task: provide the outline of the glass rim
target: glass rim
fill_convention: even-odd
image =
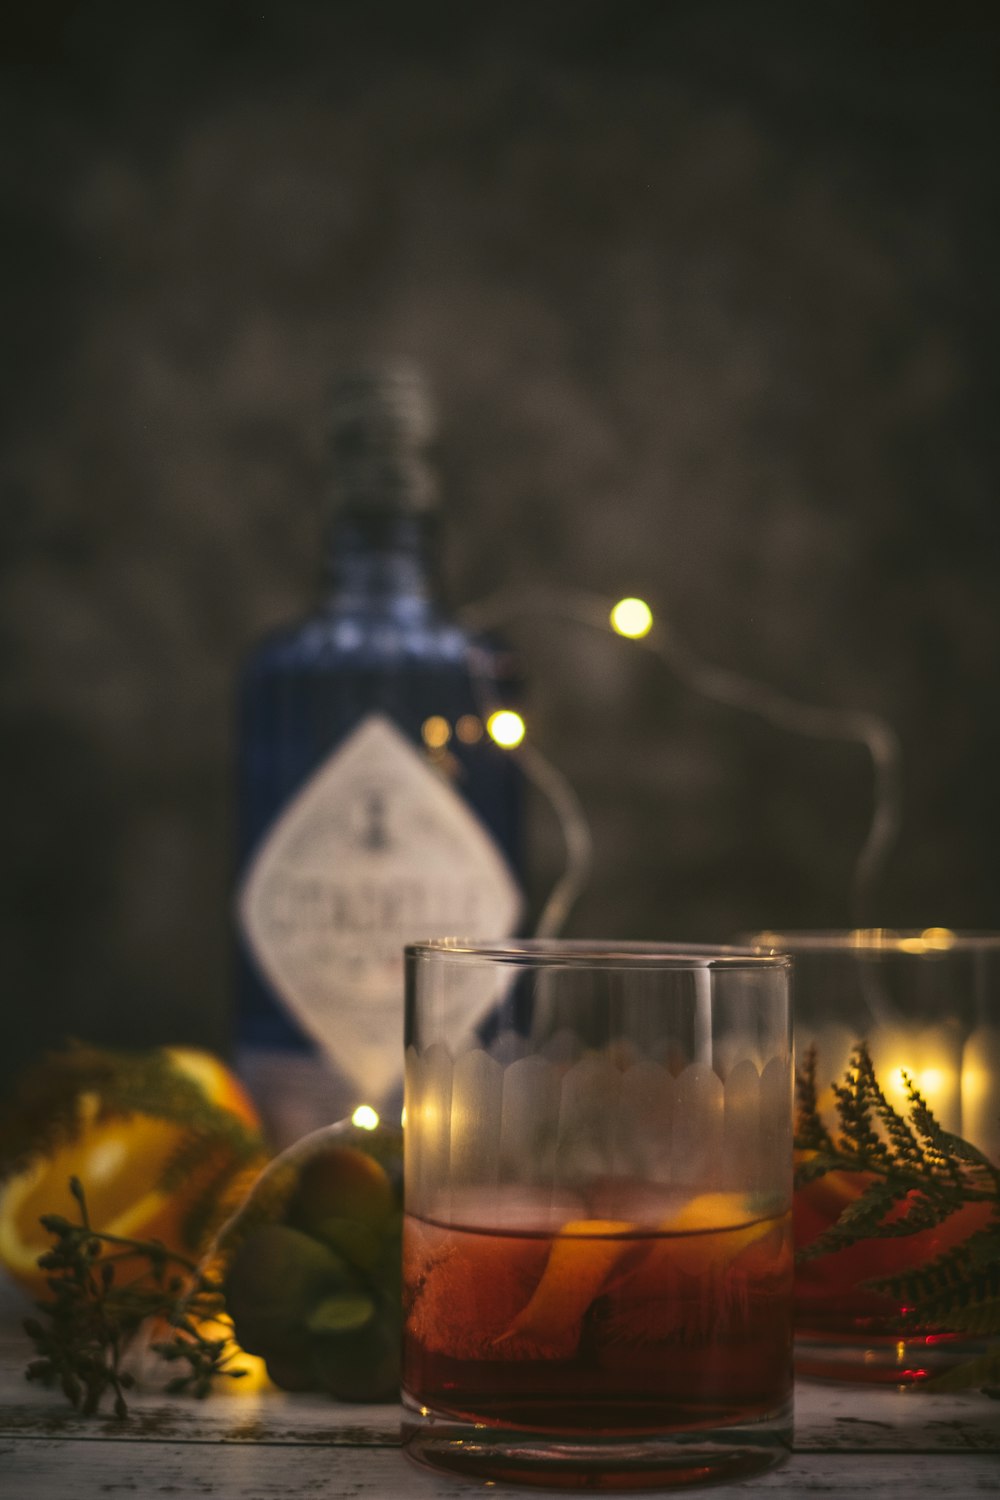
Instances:
[[[617,969],[647,971],[659,970],[768,969],[778,971],[791,968],[792,958],[784,953],[763,953],[749,946],[652,942],[620,940],[544,939],[483,940],[447,937],[424,940],[407,944],[404,950],[407,960],[439,958],[457,962],[483,962],[523,967]]]
[[[962,953],[1000,951],[1000,931],[955,929],[944,927],[917,928],[870,928],[816,929],[764,929],[751,933],[740,934],[739,942],[756,951],[765,948],[769,951],[785,952],[793,956],[797,953],[858,953],[869,955],[882,953],[940,957],[950,952]]]

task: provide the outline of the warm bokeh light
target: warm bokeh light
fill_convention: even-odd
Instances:
[[[652,611],[646,602],[637,598],[629,597],[622,599],[615,604],[610,613],[610,623],[615,632],[624,637],[631,639],[639,639],[648,634],[653,624]]]
[[[956,1103],[959,1080],[957,1073],[945,1067],[933,1066],[917,1069],[896,1066],[886,1075],[885,1092],[887,1100],[897,1112],[906,1115],[910,1107],[907,1083],[908,1078],[932,1111],[939,1116],[948,1116]]]
[[[522,742],[525,734],[525,725],[521,716],[512,710],[499,710],[490,715],[487,721],[487,729],[492,739],[500,746],[507,749],[514,748]]]
[[[948,951],[955,945],[956,937],[951,929],[943,927],[928,927],[917,937],[899,939],[899,949],[912,954],[923,954]]]
[[[482,738],[484,730],[481,720],[476,715],[466,714],[458,718],[455,728],[457,737],[462,743],[469,744],[477,743]]]
[[[379,1124],[379,1114],[369,1105],[360,1105],[354,1111],[351,1118],[353,1124],[357,1127],[368,1130],[374,1130]]]
[[[925,1099],[933,1098],[941,1092],[945,1086],[945,1074],[941,1068],[932,1067],[923,1070],[917,1075],[915,1082],[918,1089]]]
[[[964,1060],[961,1072],[961,1091],[963,1115],[970,1113],[984,1102],[988,1100],[991,1088],[991,1075],[990,1070]],[[966,1139],[973,1139],[971,1133],[966,1133]]]
[[[436,715],[428,718],[423,722],[421,731],[424,742],[430,749],[439,749],[444,747],[451,737],[451,726],[445,718]]]

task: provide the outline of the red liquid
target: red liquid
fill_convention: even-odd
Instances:
[[[408,1216],[404,1240],[405,1324],[403,1384],[413,1401],[459,1419],[571,1437],[658,1433],[753,1420],[782,1407],[791,1391],[790,1289],[792,1274],[790,1215],[694,1229],[647,1229],[598,1219],[564,1226],[559,1233],[449,1227]],[[736,1196],[718,1194],[695,1201],[710,1206]]]
[[[914,1330],[911,1325],[903,1336],[905,1306],[862,1285],[870,1279],[894,1275],[924,1263],[961,1242],[989,1220],[989,1204],[969,1204],[951,1216],[941,1225],[912,1236],[864,1240],[851,1247],[798,1264],[795,1275],[795,1327],[797,1336],[808,1343],[808,1354],[800,1350],[796,1362],[801,1374],[843,1376],[846,1372],[843,1364],[826,1362],[817,1346],[863,1346],[876,1353],[884,1351],[885,1358],[859,1361],[850,1378],[871,1381],[918,1382],[932,1372],[928,1364],[940,1364],[950,1337],[946,1330]],[[795,1245],[805,1247],[839,1218],[840,1213],[873,1180],[866,1174],[831,1173],[797,1191],[794,1200]],[[897,1216],[906,1212],[905,1199],[895,1210]]]

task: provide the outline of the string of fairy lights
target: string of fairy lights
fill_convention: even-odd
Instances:
[[[756,716],[780,732],[861,747],[869,757],[872,777],[871,813],[865,838],[856,860],[852,883],[852,916],[859,927],[869,918],[876,891],[899,828],[901,815],[901,749],[895,732],[877,713],[803,703],[767,684],[702,660],[664,618],[657,618],[645,599],[629,595],[614,601],[587,591],[500,592],[462,611],[464,623],[481,630],[508,629],[528,618],[557,620],[617,636],[652,653],[682,683],[701,696],[736,711]],[[484,702],[485,727],[495,742],[517,754],[525,775],[549,801],[560,824],[565,846],[565,867],[539,918],[535,934],[543,937],[557,934],[586,882],[591,867],[592,841],[584,809],[566,778],[533,742],[519,713]]]
[[[653,653],[676,678],[701,696],[737,711],[752,714],[782,732],[863,747],[869,758],[872,776],[872,806],[866,835],[855,864],[851,896],[856,923],[862,925],[899,829],[901,796],[900,745],[894,732],[880,716],[863,711],[806,704],[766,684],[703,661],[643,599],[631,595],[614,601],[585,591],[496,594],[461,611],[464,623],[477,630],[504,630],[530,617],[561,621],[616,636]],[[592,861],[592,838],[585,810],[567,778],[533,740],[522,714],[495,701],[493,683],[484,677],[475,678],[479,713],[462,716],[453,725],[440,715],[431,716],[422,724],[422,739],[432,755],[444,755],[453,736],[462,744],[475,744],[486,734],[501,748],[515,755],[526,778],[550,804],[559,824],[564,845],[564,866],[547,898],[535,926],[536,937],[552,937],[560,931],[589,877]],[[365,1103],[351,1117],[357,1126],[372,1130],[380,1122],[377,1112]]]

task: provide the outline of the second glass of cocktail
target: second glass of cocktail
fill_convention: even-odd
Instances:
[[[531,943],[491,946],[440,940],[407,950],[404,1440],[411,1456],[431,1466],[474,1477],[555,1487],[646,1488],[749,1475],[773,1466],[788,1451],[791,1429],[791,1171],[792,1073],[787,960],[737,950],[625,944]]]
[[[899,1385],[921,1384],[987,1352],[990,1267],[997,1258],[990,1242],[1000,1161],[1000,933],[962,933],[936,926],[918,931],[876,929],[756,934],[750,941],[757,951],[784,952],[794,960],[796,1033],[800,1062],[811,1060],[814,1119],[835,1162],[815,1173],[816,1145],[804,1120],[794,1214],[799,1261],[795,1295],[796,1365],[800,1374],[819,1378]],[[861,1099],[869,1106],[869,1140],[845,1139],[837,1091],[853,1111]],[[935,1139],[913,1114],[912,1086],[943,1134]],[[870,1083],[859,1090],[858,1048],[862,1043],[871,1069]],[[830,1237],[843,1216],[859,1227],[838,1243]],[[887,1110],[897,1117],[890,1131]]]

